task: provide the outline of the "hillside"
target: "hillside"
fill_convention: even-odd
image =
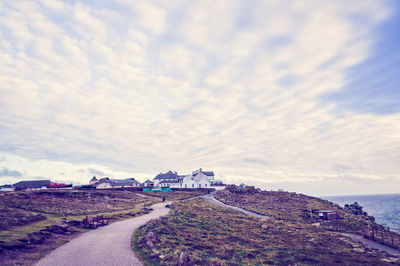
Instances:
[[[398,259],[376,250],[363,246],[337,232],[363,232],[370,225],[374,224],[373,219],[365,214],[357,215],[325,200],[294,193],[280,192],[269,192],[257,190],[249,191],[224,190],[216,194],[216,198],[223,202],[265,215],[271,218],[262,219],[249,216],[230,209],[217,206],[198,198],[188,201],[176,203],[171,206],[172,212],[167,216],[148,224],[136,232],[133,242],[138,254],[145,263],[151,265],[244,265],[279,264],[314,265],[318,264],[329,265],[382,265],[396,263],[400,263]],[[319,218],[314,215],[310,216],[310,209],[326,209],[338,211],[341,220],[321,223]]]

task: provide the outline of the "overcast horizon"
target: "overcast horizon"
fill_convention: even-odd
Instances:
[[[181,0],[149,1],[82,1],[68,0],[0,1],[0,185],[36,178],[86,185],[91,177],[134,178],[143,181],[169,169],[185,175],[199,168],[212,171],[226,183],[244,183],[266,189],[281,189],[314,195],[341,195],[399,193],[400,181],[400,2],[395,0],[315,1],[202,1],[189,2]]]

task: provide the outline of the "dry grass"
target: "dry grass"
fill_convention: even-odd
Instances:
[[[310,215],[310,210],[315,209],[336,211],[341,219],[334,222],[323,223],[322,226],[335,231],[341,231],[358,233],[366,228],[368,224],[372,225],[374,223],[363,216],[353,214],[344,210],[338,205],[325,200],[301,194],[286,192],[268,191],[264,191],[256,193],[244,193],[224,190],[217,193],[215,197],[219,200],[227,204],[243,208],[247,210],[269,216],[279,220],[309,224],[320,221],[319,217],[315,215]]]
[[[66,232],[57,233],[50,230],[51,227],[56,224],[67,224],[68,221],[80,221],[87,215],[93,215],[102,214],[112,222],[147,213],[150,205],[160,201],[159,199],[150,197],[145,198],[139,196],[135,193],[128,191],[92,191],[52,191],[22,192],[0,193],[0,209],[5,211],[0,213],[0,219],[2,222],[0,230],[0,261],[6,265],[30,265],[40,258],[54,249],[68,241],[79,233],[87,231],[87,229],[71,226],[71,222]]]
[[[175,204],[172,211],[168,216],[152,222],[141,228],[135,233],[133,243],[137,253],[145,264],[152,265],[177,265],[180,254],[184,252],[189,255],[191,262],[197,265],[262,265],[266,264],[293,265],[314,265],[318,264],[329,265],[359,265],[363,264],[376,265],[385,265],[379,254],[368,255],[366,251],[361,253],[354,251],[352,245],[344,241],[337,236],[321,228],[300,223],[273,219],[261,219],[247,216],[233,210],[216,206],[200,199]],[[153,243],[155,249],[161,254],[157,254],[148,246],[145,235],[152,231],[161,241]]]

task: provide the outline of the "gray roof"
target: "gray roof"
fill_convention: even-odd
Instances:
[[[168,171],[168,172],[164,174],[162,173],[158,174],[154,179],[154,180],[159,179],[176,179],[178,176],[176,172]]]
[[[8,184],[4,185],[1,185],[0,188],[13,188],[13,186]]]
[[[214,172],[212,171],[202,171],[204,175],[205,174],[207,176],[214,176]]]
[[[117,183],[139,183],[140,185],[140,182],[139,182],[133,178],[129,178],[127,179],[109,179],[110,182]]]
[[[34,180],[30,181],[21,181],[12,185],[16,188],[24,189],[31,188],[41,188],[47,186],[51,184],[50,180]]]
[[[110,186],[131,186],[134,184],[140,184],[138,185],[142,184],[133,178],[123,179],[112,179],[106,178],[108,179],[102,179],[95,185],[99,185],[103,183],[108,183],[112,185]]]

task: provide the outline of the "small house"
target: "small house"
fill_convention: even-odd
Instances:
[[[11,185],[7,185],[9,184],[0,186],[0,191],[5,192],[7,192],[14,191],[14,187]]]
[[[93,176],[93,177],[89,182],[90,185],[93,185],[99,182],[99,180],[95,177],[97,176]]]
[[[154,182],[149,179],[147,179],[143,184],[144,187],[149,188],[153,188],[154,186]]]
[[[337,220],[338,216],[336,211],[326,210],[318,210],[314,212],[319,216],[320,219],[327,220]]]
[[[29,181],[21,181],[13,185],[16,191],[17,190],[36,190],[47,189],[47,186],[51,184],[50,180],[33,180]]]

